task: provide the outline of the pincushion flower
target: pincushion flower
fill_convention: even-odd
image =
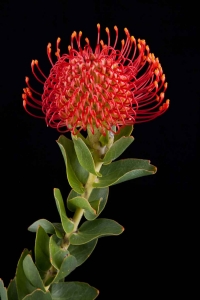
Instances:
[[[47,52],[49,60],[52,66],[49,76],[45,76],[40,68],[37,60],[33,60],[31,64],[33,74],[38,81],[43,85],[43,93],[39,93],[30,86],[28,76],[25,80],[27,85],[22,96],[25,110],[33,116],[45,119],[47,125],[54,128],[61,132],[71,131],[74,134],[81,130],[86,130],[88,125],[93,133],[96,126],[103,135],[107,130],[112,131],[114,125],[118,129],[122,126],[149,121],[163,114],[169,108],[169,100],[164,101],[167,85],[159,59],[155,57],[144,40],[136,40],[129,32],[127,28],[124,29],[126,36],[126,40],[121,40],[121,50],[116,49],[118,38],[118,28],[114,25],[115,35],[116,35],[113,47],[110,43],[110,30],[106,28],[108,38],[107,45],[100,38],[100,25],[97,24],[98,33],[97,40],[97,44],[93,52],[88,38],[85,39],[86,45],[82,49],[81,42],[82,32],[77,33],[73,32],[71,36],[71,46],[68,46],[68,54],[61,55],[59,47],[60,38],[57,39],[56,52],[57,62],[53,63],[51,55],[51,44],[49,43],[47,47]],[[41,110],[44,116],[35,113],[34,110]]]

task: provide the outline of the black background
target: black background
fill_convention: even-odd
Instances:
[[[122,299],[142,299],[147,296],[162,299],[166,295],[175,297],[188,291],[187,279],[189,262],[186,249],[189,242],[189,229],[192,212],[190,205],[193,200],[198,198],[195,194],[195,176],[194,171],[199,163],[197,155],[197,144],[199,132],[199,52],[197,35],[198,7],[191,1],[186,4],[182,1],[135,1],[110,0],[84,1],[42,1],[37,0],[21,1],[0,1],[1,73],[0,88],[0,135],[1,179],[0,226],[1,230],[0,251],[0,278],[4,279],[6,287],[14,275],[18,258],[24,248],[34,249],[34,234],[27,231],[27,227],[37,219],[44,218],[56,223],[59,219],[55,205],[52,191],[54,187],[60,188],[65,199],[70,190],[66,178],[63,158],[55,141],[59,135],[58,131],[46,127],[44,121],[29,116],[23,109],[21,96],[25,75],[34,80],[31,74],[30,63],[32,59],[38,59],[43,70],[48,74],[50,67],[46,53],[46,46],[49,41],[54,45],[58,36],[61,37],[61,50],[64,54],[70,41],[70,35],[74,30],[83,32],[83,37],[88,37],[94,48],[97,35],[96,24],[101,23],[102,35],[105,39],[104,27],[109,26],[113,38],[114,34],[113,26],[118,25],[120,41],[125,36],[122,28],[127,27],[136,38],[144,38],[161,63],[169,85],[166,95],[171,101],[169,110],[161,117],[151,122],[136,125],[133,134],[136,140],[121,157],[149,159],[159,169],[155,175],[134,180],[110,188],[110,194],[107,206],[101,216],[114,219],[125,227],[125,231],[120,237],[109,237],[100,239],[96,248],[88,261],[70,275],[67,280],[85,281],[101,290],[99,299],[113,299],[123,295]]]

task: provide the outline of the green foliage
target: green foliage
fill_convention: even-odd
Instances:
[[[67,199],[67,207],[70,211],[75,212],[79,209],[77,214],[71,220],[68,216],[60,190],[56,188],[54,190],[54,197],[59,214],[61,223],[52,223],[42,218],[34,223],[27,229],[32,232],[36,232],[35,249],[35,263],[28,249],[24,250],[17,265],[16,276],[9,284],[8,291],[4,286],[2,280],[0,280],[0,300],[94,300],[98,295],[98,290],[88,284],[79,282],[64,282],[65,278],[77,267],[84,263],[90,256],[97,244],[98,238],[106,236],[113,236],[121,234],[124,229],[121,225],[110,219],[98,218],[106,205],[110,186],[132,179],[153,174],[156,172],[156,168],[148,160],[134,159],[128,159],[111,162],[119,157],[135,139],[130,135],[134,126],[126,126],[121,129],[119,133],[114,135],[107,133],[106,136],[101,135],[98,129],[96,136],[91,137],[91,132],[86,139],[79,133],[70,140],[64,136],[60,136],[57,142],[61,150],[65,162],[68,181],[72,189]],[[86,220],[78,229],[77,225],[83,213]],[[100,173],[98,172],[101,165]]]
[[[5,287],[4,288],[4,284],[2,280],[0,278],[0,300],[8,300],[7,293],[7,291]]]
[[[49,250],[49,236],[41,226],[39,226],[36,234],[35,247],[35,257],[36,265],[42,278],[44,278],[45,275],[51,266]]]
[[[42,290],[45,292],[45,288],[42,280],[38,271],[38,270],[35,265],[29,253],[24,259],[22,265],[23,263],[23,267],[24,273],[26,277],[33,286]]]
[[[66,282],[64,283],[56,283],[52,285],[50,291],[51,291],[52,299],[55,300],[91,300],[95,299],[98,295],[98,290],[85,283],[77,282]]]
[[[111,147],[107,152],[104,157],[102,161],[106,164],[110,163],[110,162],[120,156],[125,150],[134,140],[135,139],[131,136],[132,137],[124,137],[124,136],[122,137],[116,141],[115,141]]]
[[[90,173],[99,176],[101,176],[101,174],[95,171],[95,163],[91,153],[88,147],[81,138],[75,137],[72,136],[77,157],[79,162],[82,167]]]
[[[18,300],[17,290],[16,283],[16,278],[14,278],[14,279],[10,281],[7,292],[8,294],[8,300]]]
[[[116,134],[115,133],[114,140],[115,142],[120,139],[120,138],[124,136],[126,137],[130,136],[133,130],[133,126],[131,125],[129,126],[127,126],[121,127],[120,131]]]
[[[70,243],[73,245],[79,245],[87,243],[92,240],[100,237],[112,235],[118,235],[122,233],[124,229],[123,227],[116,222],[112,220],[106,219],[99,219],[101,218],[91,221],[87,221],[82,224],[79,229],[77,233],[73,233],[70,237]]]
[[[77,266],[79,266],[87,260],[93,251],[97,244],[98,239],[93,239],[93,240],[85,244],[79,245],[70,245],[68,249],[71,255],[72,255],[76,258],[77,262]]]
[[[53,300],[51,296],[49,290],[48,292],[44,292],[41,290],[38,289],[36,290],[32,293],[23,298],[23,300]]]
[[[69,210],[74,211],[78,208],[82,208],[83,209],[90,214],[95,217],[96,215],[96,210],[93,208],[92,207],[87,199],[80,196],[78,196],[71,199],[68,199],[67,203],[68,205]]]
[[[25,296],[31,293],[37,289],[37,288],[30,283],[25,274],[23,267],[23,261],[26,256],[31,253],[26,249],[25,249],[22,254],[20,258],[17,266],[16,275],[16,284],[17,288],[18,300],[22,300]]]
[[[50,259],[53,266],[58,270],[59,270],[63,261],[69,254],[69,250],[68,250],[63,247],[62,246],[62,240],[60,240],[55,234],[50,237],[49,250],[50,248]]]
[[[66,167],[67,172],[67,176],[70,186],[78,193],[82,194],[84,191],[84,186],[87,180],[89,174],[88,171],[81,166],[77,158],[73,142],[69,139],[62,135],[61,135],[58,140],[57,142],[60,148],[63,155]]]
[[[54,189],[54,195],[56,203],[57,208],[61,219],[62,226],[66,233],[68,233],[72,232],[74,227],[74,223],[67,217],[64,205],[63,199],[61,193],[59,189]]]
[[[98,178],[98,182],[93,183],[93,186],[98,188],[102,188],[116,184],[133,179],[144,176],[155,174],[156,170],[157,170],[155,166],[151,165],[150,166],[150,161],[146,160],[138,159],[123,159],[125,160],[120,160],[112,163],[101,168],[102,177]]]
[[[73,190],[69,193],[67,200],[67,205],[69,210],[74,211],[75,211],[76,207],[84,208],[84,215],[87,220],[93,220],[97,218],[103,210],[106,204],[108,196],[109,188],[107,187],[105,188],[98,189],[98,188],[93,189],[90,195],[88,200],[85,201],[85,209],[82,204],[79,207],[78,203],[79,205],[78,201],[76,202],[77,206],[73,205],[73,202],[75,202],[77,198],[81,196]],[[86,205],[86,201],[87,201],[88,209],[87,209]]]

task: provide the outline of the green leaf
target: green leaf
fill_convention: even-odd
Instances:
[[[7,291],[5,287],[4,288],[4,284],[1,278],[0,281],[0,299],[3,300],[8,300],[7,293]]]
[[[71,206],[69,205],[68,204],[69,201],[74,198],[78,196],[82,196],[76,192],[72,189],[69,194],[67,198],[67,207],[70,211],[74,212],[74,207],[72,207],[73,210],[70,209]]]
[[[89,141],[88,142],[87,138],[85,138],[79,131],[76,135],[83,140],[84,143],[88,146],[90,146]]]
[[[116,235],[117,235],[121,234],[124,230],[124,228],[116,222],[112,220],[108,219],[97,219],[93,221],[87,221],[82,224],[79,229],[77,233],[73,233],[70,237],[70,243],[73,245],[79,245],[87,243],[92,240],[103,236]]]
[[[37,232],[39,226],[40,226],[44,229],[46,233],[53,234],[55,233],[55,229],[52,223],[45,219],[41,219],[39,220],[38,220],[28,227],[28,230],[32,232]]]
[[[103,210],[106,204],[108,196],[109,188],[107,187],[105,188],[99,189],[97,188],[93,189],[88,200],[90,204],[96,211],[97,212],[96,215],[90,214],[90,212],[89,211],[85,211],[84,215],[87,220],[93,220],[97,218]]]
[[[51,234],[57,233],[56,234],[59,238],[63,238],[63,237],[65,234],[61,223],[52,223],[45,219],[41,219],[39,220],[38,220],[31,225],[29,226],[28,230],[32,232],[37,232],[38,227],[40,226],[44,229],[46,233]]]
[[[106,134],[107,135],[101,135],[99,139],[99,143],[100,142],[102,146],[104,146],[108,144],[110,139],[109,135],[109,131],[107,129]]]
[[[69,254],[69,250],[65,250],[61,245],[62,240],[58,239],[59,238],[55,235],[52,235],[50,238],[49,246],[50,252],[50,257],[52,265],[58,270],[59,270],[63,261]]]
[[[72,232],[74,227],[74,223],[67,217],[64,205],[63,199],[61,193],[59,189],[54,189],[54,197],[56,201],[56,205],[60,216],[63,228],[64,229],[66,233],[68,233]]]
[[[26,256],[31,253],[26,249],[23,251],[18,263],[16,273],[16,283],[18,296],[18,300],[22,300],[25,296],[31,293],[36,289],[29,281],[26,276],[24,272],[23,265],[23,261]]]
[[[157,170],[155,166],[151,165],[149,160],[135,159],[123,159],[125,160],[121,160],[111,163],[110,165],[102,166],[101,171],[102,174],[102,178],[99,178],[97,182],[93,184],[93,187],[96,187],[101,188],[109,186],[133,179],[144,176],[155,174]]]
[[[69,210],[74,211],[77,209],[75,208],[80,208],[84,209],[85,212],[89,212],[92,216],[96,217],[96,210],[93,208],[91,206],[87,199],[84,198],[80,196],[76,196],[78,197],[75,197],[71,199],[69,199],[67,203]]]
[[[68,249],[71,255],[72,255],[76,258],[77,262],[77,266],[79,266],[87,260],[93,251],[96,246],[98,239],[95,239],[85,244],[81,245],[70,245]]]
[[[23,262],[23,266],[24,272],[26,276],[29,281],[33,286],[42,290],[45,292],[46,291],[39,273],[37,268],[34,263],[29,253],[24,259]]]
[[[61,223],[52,223],[55,229],[56,234],[58,238],[63,238],[65,234],[65,232]]]
[[[7,292],[8,296],[8,300],[18,300],[17,289],[16,284],[16,280],[14,277],[14,279],[10,281]]]
[[[49,237],[45,231],[41,226],[39,226],[37,231],[35,243],[35,257],[36,265],[42,277],[42,279],[45,272],[51,267],[49,251]]]
[[[46,293],[39,289],[38,289],[32,293],[28,295],[24,298],[22,299],[25,300],[53,300],[49,291],[47,292]]]
[[[114,141],[116,141],[120,139],[120,138],[124,136],[126,137],[130,136],[133,130],[133,126],[131,124],[130,126],[126,126],[122,127],[121,128],[119,132],[120,133],[116,133],[114,139]]]
[[[89,197],[88,201],[93,209],[96,211],[96,214],[92,213],[91,214],[89,210],[86,210],[84,213],[85,218],[88,220],[93,220],[97,218],[103,210],[106,204],[108,196],[109,189],[107,186],[106,188],[102,188],[98,189],[98,188],[93,189]],[[70,203],[71,199],[81,196],[73,190],[71,190],[69,194],[67,199],[67,203]],[[75,206],[68,205],[68,209],[72,211],[74,211]]]
[[[77,262],[75,257],[72,255],[70,255],[66,257],[63,261],[57,274],[51,283],[52,284],[53,282],[57,282],[69,275],[77,266]]]
[[[131,136],[132,137],[122,137],[116,141],[114,143],[111,147],[107,152],[104,157],[103,160],[104,163],[107,164],[121,155],[125,150],[134,140],[135,139]]]
[[[54,283],[51,287],[50,289],[52,297],[53,300],[93,300],[98,296],[99,292],[98,290],[91,286],[86,283],[76,282],[65,282],[63,283]]]
[[[76,153],[78,160],[81,166],[89,172],[95,175],[100,176],[101,176],[101,174],[95,171],[95,164],[91,153],[88,147],[81,138],[75,137],[73,135],[73,140]]]
[[[70,185],[76,192],[82,194],[84,191],[84,186],[87,180],[89,174],[80,164],[77,158],[75,151],[73,142],[69,139],[62,135],[61,135],[58,140],[57,142],[60,148],[63,155],[66,166],[67,173],[67,177]]]

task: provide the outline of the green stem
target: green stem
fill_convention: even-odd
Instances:
[[[87,182],[85,186],[85,190],[83,194],[81,196],[88,200],[93,189],[93,183],[94,183],[97,176],[90,173],[88,177],[88,178]],[[77,208],[74,214],[73,219],[74,224],[74,228],[73,232],[69,235],[68,234],[68,238],[70,237],[72,233],[76,232],[79,224],[83,215],[85,209]],[[95,169],[98,173],[99,172],[102,165],[102,163],[101,162],[97,162],[95,165]]]

